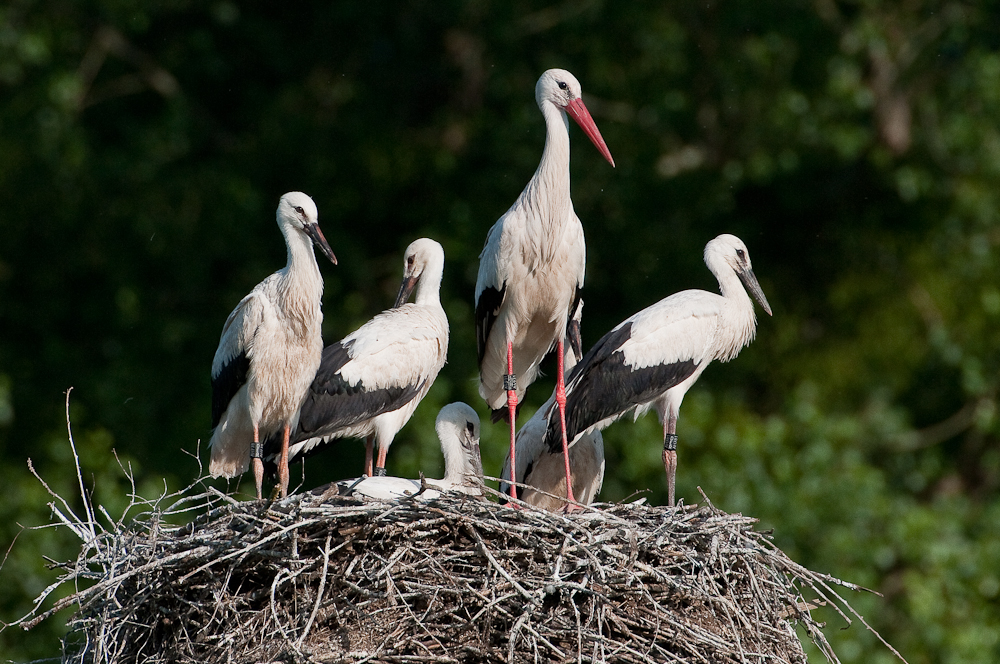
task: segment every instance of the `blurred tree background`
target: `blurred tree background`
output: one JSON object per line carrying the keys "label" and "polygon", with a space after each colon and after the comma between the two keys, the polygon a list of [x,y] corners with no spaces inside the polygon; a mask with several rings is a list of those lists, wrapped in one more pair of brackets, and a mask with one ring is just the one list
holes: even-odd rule
{"label": "blurred tree background", "polygon": [[[26,458],[63,497],[78,495],[66,430],[64,391],[72,385],[71,419],[87,485],[114,516],[128,503],[124,464],[148,498],[196,479],[210,432],[209,368],[224,320],[241,297],[286,260],[273,212],[282,192],[299,189],[312,195],[340,266],[319,262],[326,281],[324,338],[335,341],[392,303],[407,243],[423,235],[440,240],[448,256],[442,294],[453,332],[448,365],[389,455],[390,473],[441,472],[433,419],[442,404],[463,399],[487,415],[476,392],[472,300],[479,254],[488,229],[516,198],[540,159],[545,130],[532,93],[544,68],[572,70],[619,166],[611,169],[573,125],[572,192],[589,241],[584,338],[588,346],[619,321],[678,289],[717,287],[700,259],[704,243],[724,231],[744,238],[775,316],[760,321],[757,340],[732,363],[712,365],[685,401],[679,424],[679,497],[697,503],[699,485],[719,508],[755,516],[797,562],[883,592],[848,597],[912,664],[1000,660],[1000,420],[996,409],[1000,382],[1000,3],[906,0],[573,2],[245,3],[180,0],[9,0],[0,7],[0,479],[0,542],[7,555],[0,573],[0,619],[15,620],[54,576],[41,557],[74,558],[80,544],[60,529],[21,532],[21,527],[49,523],[48,495],[27,470]],[[652,503],[665,503],[659,426],[652,416],[607,430],[608,470],[602,500],[619,500],[645,488]],[[828,612],[828,634],[844,662],[889,662],[893,658],[867,631]],[[58,654],[59,619],[27,632],[0,631],[1,656],[21,660]],[[362,445],[348,441],[308,461],[306,487],[359,472]],[[495,476],[505,454],[504,429],[484,425],[484,467]],[[551,370],[529,391],[525,417],[551,392]]]}

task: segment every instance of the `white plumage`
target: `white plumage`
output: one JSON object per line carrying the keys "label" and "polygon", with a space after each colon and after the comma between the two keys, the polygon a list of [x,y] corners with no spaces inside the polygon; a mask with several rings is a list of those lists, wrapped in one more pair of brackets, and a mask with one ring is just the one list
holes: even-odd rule
{"label": "white plumage", "polygon": [[[528,504],[551,511],[557,511],[567,506],[566,501],[558,498],[567,496],[562,450],[552,451],[543,442],[550,412],[555,402],[555,391],[550,397],[518,431],[515,444],[516,452],[515,481],[529,486],[521,488],[520,500]],[[593,503],[602,486],[605,468],[603,436],[598,429],[581,436],[569,450],[573,494],[577,503],[586,504]],[[583,303],[581,299],[569,325],[567,336],[568,342],[564,362],[564,371],[568,374],[580,359],[580,325]],[[510,454],[506,459],[499,478],[510,478]],[[500,480],[500,492],[511,496],[509,482]]]}
{"label": "white plumage", "polygon": [[430,479],[423,480],[430,489],[422,490],[421,481],[387,476],[365,477],[337,482],[340,495],[359,495],[386,500],[396,500],[416,495],[420,500],[430,500],[440,497],[441,493],[447,491],[482,496],[483,474],[479,444],[480,430],[480,420],[475,411],[465,403],[455,402],[442,407],[436,421],[436,429],[444,457],[445,475],[442,480]]}
{"label": "white plumage", "polygon": [[[318,213],[312,198],[300,192],[290,192],[281,197],[275,217],[287,245],[287,264],[255,287],[237,306],[226,321],[212,365],[213,425],[209,470],[212,476],[233,477],[246,471],[250,463],[253,445],[269,435],[285,435],[296,425],[299,409],[318,366],[322,349],[321,326],[321,299],[323,283],[313,252],[313,241],[335,265],[336,259],[318,226]],[[261,495],[262,469],[259,451],[254,460],[258,499]],[[282,472],[282,494],[287,488],[287,466],[285,462]]]}
{"label": "white plumage", "polygon": [[[569,314],[584,280],[585,250],[583,228],[574,211],[570,194],[568,113],[581,127],[605,158],[615,165],[606,145],[581,98],[581,86],[575,77],[565,70],[553,69],[544,72],[535,86],[536,101],[546,122],[546,141],[540,165],[514,204],[491,228],[482,251],[475,294],[477,347],[480,376],[479,392],[496,415],[506,404],[511,428],[511,453],[514,454],[514,422],[517,403],[537,376],[539,363],[555,344],[561,346]],[[516,377],[516,389],[506,390],[503,377],[510,372]]]}
{"label": "white plumage", "polygon": [[[367,438],[365,474],[372,475],[373,445],[377,444],[379,451],[377,470],[384,472],[386,455],[396,433],[405,425],[436,378],[446,359],[449,337],[448,321],[440,301],[439,292],[444,263],[443,247],[434,240],[423,238],[412,242],[405,252],[403,281],[394,308],[384,311],[342,340],[323,349],[321,363],[307,392],[289,448],[290,459],[309,455],[335,439],[346,437]],[[276,457],[276,441],[268,439],[264,457],[271,465]],[[405,303],[415,286],[415,303]]]}
{"label": "white plumage", "polygon": [[[699,290],[686,290],[670,296],[623,321],[595,344],[571,373],[567,383],[566,428],[571,445],[583,435],[602,429],[632,410],[637,417],[654,408],[665,430],[663,459],[668,481],[669,503],[674,505],[674,477],[676,466],[676,419],[684,396],[712,360],[726,361],[733,359],[754,338],[756,327],[754,307],[747,289],[770,316],[771,310],[754,274],[746,247],[739,238],[725,233],[708,242],[704,254],[705,262],[719,282],[721,295]],[[546,445],[553,451],[561,445],[559,423],[550,415],[545,437]]]}

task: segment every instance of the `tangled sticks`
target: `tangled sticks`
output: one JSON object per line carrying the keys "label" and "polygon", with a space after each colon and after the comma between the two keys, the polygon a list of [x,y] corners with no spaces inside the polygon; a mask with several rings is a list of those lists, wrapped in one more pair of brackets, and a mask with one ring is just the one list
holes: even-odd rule
{"label": "tangled sticks", "polygon": [[[205,493],[184,492],[160,499],[139,518],[101,532],[84,546],[79,561],[65,565],[60,583],[82,588],[47,612],[27,617],[19,624],[28,629],[61,608],[76,605],[65,660],[95,662],[526,662],[531,661],[626,662],[806,662],[794,625],[799,623],[830,662],[839,661],[809,612],[817,603],[827,603],[858,616],[830,585],[854,586],[796,565],[752,526],[755,520],[706,506],[671,509],[634,504],[606,505],[567,516],[529,509],[513,510],[489,501],[447,496],[434,501],[367,502],[335,495],[302,494],[277,503],[236,502],[211,488]],[[167,525],[194,510],[204,513],[184,526]]]}

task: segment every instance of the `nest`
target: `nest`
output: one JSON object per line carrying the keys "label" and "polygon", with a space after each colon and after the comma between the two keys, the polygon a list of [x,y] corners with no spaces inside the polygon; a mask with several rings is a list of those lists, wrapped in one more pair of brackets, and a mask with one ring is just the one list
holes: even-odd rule
{"label": "nest", "polygon": [[[724,513],[711,505],[662,508],[637,503],[595,506],[570,515],[501,506],[489,500],[447,495],[435,501],[370,502],[317,492],[295,495],[279,502],[238,502],[214,489],[195,486],[149,503],[136,500],[143,513],[102,530],[89,506],[84,518],[74,516],[64,501],[52,503],[58,518],[85,541],[78,560],[62,565],[62,576],[38,600],[34,611],[17,624],[27,629],[61,609],[76,606],[62,660],[69,662],[553,662],[807,662],[795,628],[799,624],[831,663],[839,661],[810,612],[817,604],[832,604],[849,624],[853,610],[831,585],[862,589],[795,564],[754,527],[754,518]],[[77,591],[41,613],[44,596],[65,583]]]}

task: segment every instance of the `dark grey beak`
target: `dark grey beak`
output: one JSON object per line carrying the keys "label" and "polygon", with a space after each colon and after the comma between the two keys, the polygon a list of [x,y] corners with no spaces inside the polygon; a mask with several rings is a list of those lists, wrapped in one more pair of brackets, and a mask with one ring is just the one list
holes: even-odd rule
{"label": "dark grey beak", "polygon": [[468,460],[472,470],[478,482],[482,482],[484,472],[482,468],[480,446],[478,441],[471,441],[466,444],[463,440],[463,447],[465,447]]}
{"label": "dark grey beak", "polygon": [[474,483],[482,485],[484,473],[481,462],[481,457],[479,443],[475,444],[470,458],[472,459],[474,476],[475,474]]}
{"label": "dark grey beak", "polygon": [[304,230],[327,258],[335,265],[338,263],[336,257],[324,236],[318,224],[317,223],[306,224]]}
{"label": "dark grey beak", "polygon": [[572,319],[567,323],[567,339],[578,364],[583,358],[582,346],[581,325],[579,321]]}
{"label": "dark grey beak", "polygon": [[768,315],[773,315],[771,309],[755,275],[750,268],[743,270],[738,270],[737,274],[748,291],[751,295],[761,306]]}
{"label": "dark grey beak", "polygon": [[397,308],[406,303],[416,284],[419,279],[419,276],[404,276],[393,308]]}

